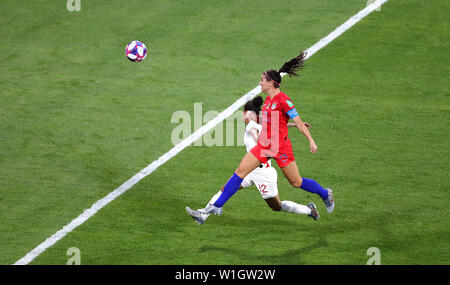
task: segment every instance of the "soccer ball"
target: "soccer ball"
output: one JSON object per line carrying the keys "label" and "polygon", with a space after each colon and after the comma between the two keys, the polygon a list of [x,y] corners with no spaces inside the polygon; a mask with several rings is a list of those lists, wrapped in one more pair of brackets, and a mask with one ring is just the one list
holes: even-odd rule
{"label": "soccer ball", "polygon": [[127,45],[125,49],[127,58],[131,61],[134,62],[140,62],[145,59],[145,58],[147,54],[147,48],[144,43],[143,43],[139,41],[132,41]]}

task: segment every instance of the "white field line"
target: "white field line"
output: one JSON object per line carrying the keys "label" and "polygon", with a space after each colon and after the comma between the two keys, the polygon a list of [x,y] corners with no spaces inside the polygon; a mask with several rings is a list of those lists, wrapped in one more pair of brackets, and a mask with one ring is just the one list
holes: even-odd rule
{"label": "white field line", "polygon": [[[82,224],[105,206],[128,190],[141,180],[150,174],[170,159],[175,156],[180,152],[235,112],[240,108],[249,100],[250,100],[262,92],[259,85],[244,95],[216,117],[200,128],[188,137],[175,146],[169,151],[160,157],[113,191],[103,198],[99,200],[81,214],[60,230],[51,236],[16,262],[14,265],[25,265],[29,263],[46,250],[69,233]],[[328,35],[306,50],[307,54],[306,58],[308,58],[324,47],[362,19],[389,0],[377,0],[352,17]]]}

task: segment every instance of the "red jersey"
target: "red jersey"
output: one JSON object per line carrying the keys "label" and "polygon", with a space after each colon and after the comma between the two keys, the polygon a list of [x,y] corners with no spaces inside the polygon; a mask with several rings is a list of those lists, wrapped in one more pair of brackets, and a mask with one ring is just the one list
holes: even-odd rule
{"label": "red jersey", "polygon": [[288,129],[287,124],[290,118],[292,118],[299,116],[293,104],[288,96],[284,93],[280,92],[271,99],[268,95],[262,109],[262,126],[263,126],[258,143],[265,148],[270,148],[276,151],[278,149],[288,143]]}

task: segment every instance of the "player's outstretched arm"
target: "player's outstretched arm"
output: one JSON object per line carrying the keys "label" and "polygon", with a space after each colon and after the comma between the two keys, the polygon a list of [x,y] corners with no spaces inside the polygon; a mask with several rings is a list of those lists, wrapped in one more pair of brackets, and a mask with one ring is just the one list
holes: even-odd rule
{"label": "player's outstretched arm", "polygon": [[[290,121],[287,125],[287,127],[296,127],[296,124],[291,122]],[[311,124],[310,124],[306,122],[304,122],[304,125],[309,129],[312,127]]]}

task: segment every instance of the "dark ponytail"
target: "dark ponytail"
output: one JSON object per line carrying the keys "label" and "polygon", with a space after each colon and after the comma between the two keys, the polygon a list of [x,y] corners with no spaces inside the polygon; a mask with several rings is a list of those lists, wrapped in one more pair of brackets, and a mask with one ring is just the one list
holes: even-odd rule
{"label": "dark ponytail", "polygon": [[286,73],[291,77],[292,75],[297,76],[298,76],[297,71],[303,69],[305,65],[304,61],[305,61],[306,54],[305,52],[301,52],[298,56],[294,58],[289,61],[285,62],[283,66],[279,69],[279,73]]}
{"label": "dark ponytail", "polygon": [[269,70],[265,72],[266,78],[267,80],[272,81],[274,82],[274,86],[275,88],[279,88],[281,83],[281,73],[287,73],[290,77],[293,76],[298,76],[297,71],[303,69],[305,65],[304,60],[305,62],[306,52],[301,51],[299,55],[296,57],[284,63],[283,65],[278,71],[274,70]]}

